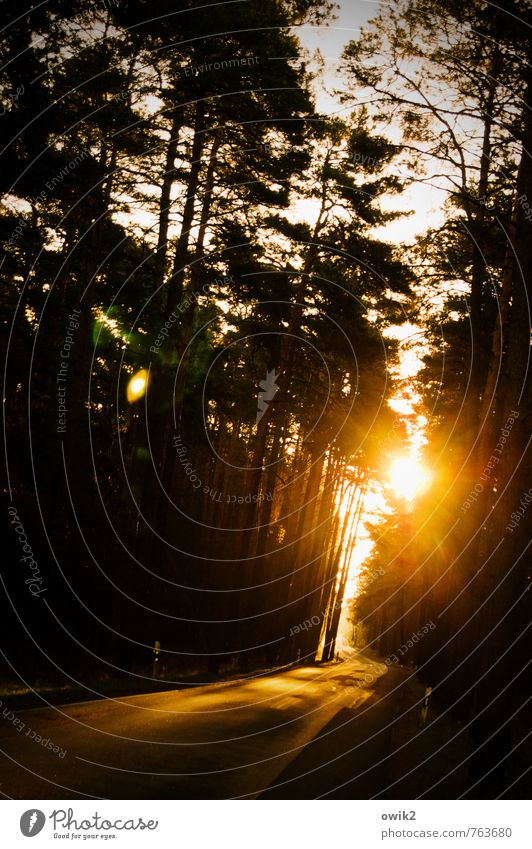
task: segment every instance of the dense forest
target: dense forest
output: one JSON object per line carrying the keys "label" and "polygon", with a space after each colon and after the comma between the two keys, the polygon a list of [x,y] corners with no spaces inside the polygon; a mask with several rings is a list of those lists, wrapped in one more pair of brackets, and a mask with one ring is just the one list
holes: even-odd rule
{"label": "dense forest", "polygon": [[[432,624],[405,657],[443,708],[469,723],[478,748],[470,768],[483,793],[499,786],[507,755],[515,757],[530,708],[530,440],[532,405],[529,292],[532,282],[532,11],[525,0],[498,3],[402,0],[383,9],[344,50],[337,88],[344,108],[332,117],[317,108],[320,62],[301,43],[298,32],[334,21],[334,7],[325,0],[276,0],[204,7],[194,0],[160,0],[156,17],[147,0],[49,0],[20,15],[19,4],[3,0],[7,27],[1,46],[1,319],[4,368],[5,532],[3,678],[10,681],[96,684],[108,676],[134,676],[140,687],[156,673],[174,681],[191,674],[251,673],[276,666],[332,660],[362,524],[371,525],[373,545],[350,609],[366,647],[395,660],[409,636]],[[388,494],[389,509],[368,519],[368,492],[382,491],[387,466],[408,449],[419,417],[426,419],[422,452],[432,483],[413,502]],[[385,231],[405,219],[403,197],[435,186],[441,197],[440,217],[413,240],[391,241]],[[414,409],[398,415],[390,401],[406,388],[400,374],[401,347],[392,329],[409,325],[421,343],[423,365],[407,382]]]}

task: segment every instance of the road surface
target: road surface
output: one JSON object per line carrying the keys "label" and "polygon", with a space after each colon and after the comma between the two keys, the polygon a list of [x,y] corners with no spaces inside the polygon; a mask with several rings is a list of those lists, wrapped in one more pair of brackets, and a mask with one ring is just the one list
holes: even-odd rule
{"label": "road surface", "polygon": [[321,667],[301,667],[245,680],[225,682],[194,688],[12,712],[0,718],[0,790],[6,798],[45,799],[103,798],[124,799],[316,798],[322,795],[367,799],[383,788],[392,775],[387,757],[394,746],[394,718],[398,717],[401,687],[407,673],[358,654],[345,662]]}

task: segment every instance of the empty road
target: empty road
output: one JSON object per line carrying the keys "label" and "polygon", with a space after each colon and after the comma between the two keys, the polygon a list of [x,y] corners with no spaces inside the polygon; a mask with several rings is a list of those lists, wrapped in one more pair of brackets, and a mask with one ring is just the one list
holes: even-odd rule
{"label": "empty road", "polygon": [[187,799],[348,797],[366,799],[383,788],[391,777],[389,754],[398,741],[394,723],[400,713],[402,685],[407,673],[358,654],[342,663],[324,666],[301,667],[253,678],[179,690],[87,702],[4,713],[0,727],[0,790],[6,798],[45,799],[95,798],[126,799],[166,798]]}

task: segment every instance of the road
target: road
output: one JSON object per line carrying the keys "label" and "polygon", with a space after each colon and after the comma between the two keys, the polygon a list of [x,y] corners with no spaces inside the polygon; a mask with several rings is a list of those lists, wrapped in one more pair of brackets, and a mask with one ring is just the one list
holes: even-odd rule
{"label": "road", "polygon": [[380,763],[393,745],[393,723],[398,711],[398,692],[407,673],[358,654],[345,662],[321,667],[301,667],[252,679],[219,683],[195,688],[13,712],[14,716],[3,716],[0,725],[0,791],[8,798],[47,799],[103,798],[120,799],[169,798],[173,799],[262,798],[314,798],[325,795],[367,798],[382,787],[390,768]]}

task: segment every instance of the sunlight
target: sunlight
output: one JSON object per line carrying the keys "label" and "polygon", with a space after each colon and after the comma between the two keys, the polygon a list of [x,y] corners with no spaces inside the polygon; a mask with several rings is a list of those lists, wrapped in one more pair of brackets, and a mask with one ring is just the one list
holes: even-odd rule
{"label": "sunlight", "polygon": [[128,402],[132,403],[140,399],[145,393],[148,383],[148,373],[146,369],[141,369],[132,376],[128,383],[126,392]]}
{"label": "sunlight", "polygon": [[389,471],[389,482],[397,497],[410,501],[423,492],[427,487],[430,481],[430,475],[427,469],[412,455],[408,455],[394,460]]}

